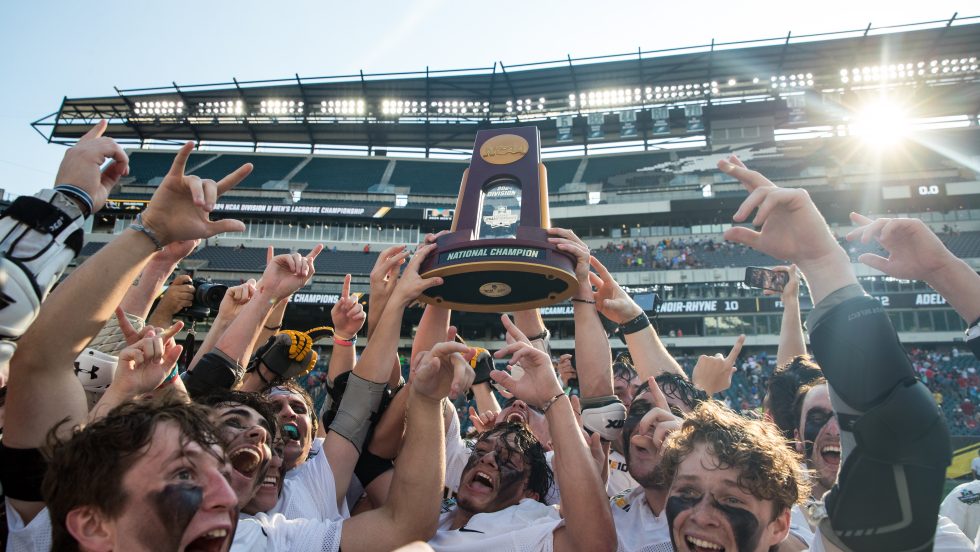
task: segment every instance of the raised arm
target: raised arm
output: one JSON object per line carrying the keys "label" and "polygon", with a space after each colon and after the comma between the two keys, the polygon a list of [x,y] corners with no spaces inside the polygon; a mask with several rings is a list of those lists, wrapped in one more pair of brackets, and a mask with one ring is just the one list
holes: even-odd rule
{"label": "raised arm", "polygon": [[378,411],[382,395],[390,374],[390,358],[396,354],[404,310],[426,289],[442,282],[440,278],[423,279],[417,274],[421,261],[433,250],[434,244],[420,247],[399,278],[371,339],[350,377],[336,416],[325,439],[324,450],[328,457],[337,487],[338,500],[344,499],[356,463],[365,441],[371,422]]}
{"label": "raised arm", "polygon": [[[157,248],[176,241],[204,238],[223,232],[244,230],[244,224],[235,220],[210,221],[208,217],[217,197],[231,188],[251,172],[251,164],[245,165],[218,182],[183,175],[185,164],[194,144],[188,142],[176,155],[172,168],[141,215],[142,228],[128,229],[75,270],[48,298],[34,323],[21,339],[18,353],[13,359],[6,411],[7,420],[3,445],[13,448],[34,448],[43,445],[49,429],[66,419],[65,430],[85,419],[87,412],[84,394],[71,368],[72,362],[112,314],[133,280]],[[100,157],[93,161],[92,178],[110,187],[113,183],[98,172]],[[27,520],[39,510],[37,502],[22,510],[12,503]],[[100,138],[91,135],[87,140]]]}
{"label": "raised arm", "polygon": [[332,382],[340,375],[353,369],[356,357],[355,345],[357,334],[365,324],[366,316],[357,296],[350,293],[351,274],[346,274],[338,302],[331,308],[331,319],[333,326],[335,339],[328,368],[328,377]]}
{"label": "raised arm", "polygon": [[[807,354],[806,343],[800,313],[800,282],[799,271],[796,265],[773,267],[774,271],[788,273],[788,282],[780,294],[780,299],[783,305],[783,311],[777,351],[777,366],[784,366],[797,356]],[[767,290],[763,294],[774,295],[778,292]]]}
{"label": "raised arm", "polygon": [[757,209],[753,224],[758,230],[738,226],[725,232],[726,239],[742,243],[771,256],[790,260],[799,266],[810,287],[815,306],[807,321],[815,357],[828,381],[832,406],[841,423],[842,465],[838,482],[824,498],[827,516],[818,523],[824,539],[844,550],[898,550],[931,549],[946,471],[951,458],[949,436],[944,419],[927,388],[918,379],[880,303],[866,295],[856,279],[847,254],[837,243],[805,189],[780,189],[759,173],[748,169],[734,156],[718,164],[722,170],[738,179],[750,193],[732,219],[742,223]]}
{"label": "raised arm", "polygon": [[[199,240],[188,240],[169,244],[152,256],[144,268],[137,281],[127,292],[120,304],[124,312],[146,320],[154,301],[160,294],[164,284],[173,272],[180,261],[193,251],[195,247],[199,244]],[[172,315],[182,308],[184,301],[193,297],[183,293],[178,297],[170,292],[170,298],[161,298],[162,307],[158,306],[158,310],[170,311],[167,326],[172,322]],[[186,276],[186,281],[178,277],[172,285],[190,284],[190,278]],[[193,293],[192,287],[189,293]]]}
{"label": "raised arm", "polygon": [[438,522],[445,465],[444,448],[444,432],[441,402],[453,390],[464,390],[472,378],[472,371],[462,355],[471,354],[465,345],[452,342],[435,344],[432,350],[421,355],[415,367],[411,386],[403,392],[409,393],[405,438],[395,466],[388,500],[380,508],[356,515],[344,522],[341,544],[341,550],[387,551],[414,540],[428,540],[435,532]]}
{"label": "raised arm", "polygon": [[549,426],[554,452],[554,470],[561,492],[561,512],[565,523],[554,531],[554,550],[591,551],[615,550],[617,540],[604,486],[591,452],[578,423],[569,398],[565,395],[547,354],[535,349],[520,339],[494,354],[501,358],[510,356],[510,364],[520,363],[525,372],[519,380],[502,371],[492,372],[492,378],[521,400],[544,411]]}
{"label": "raised arm", "polygon": [[569,229],[552,228],[547,231],[551,236],[548,242],[555,243],[560,250],[574,256],[576,260],[575,270],[578,283],[578,288],[572,299],[574,315],[576,369],[582,398],[604,397],[613,395],[611,350],[607,335],[598,314],[597,301],[590,278],[590,265],[591,257],[589,247]]}
{"label": "raised arm", "polygon": [[667,350],[643,311],[619,285],[606,268],[597,258],[591,257],[591,263],[598,275],[591,275],[593,285],[597,286],[596,299],[598,311],[614,322],[621,325],[627,346],[638,374],[645,379],[651,376],[655,377],[663,373],[672,373],[680,375],[686,379],[686,375],[680,366]]}

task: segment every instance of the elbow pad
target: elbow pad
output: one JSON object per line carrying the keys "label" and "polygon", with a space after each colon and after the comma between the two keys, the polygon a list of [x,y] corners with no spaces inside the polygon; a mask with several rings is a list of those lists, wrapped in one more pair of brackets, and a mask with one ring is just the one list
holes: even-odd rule
{"label": "elbow pad", "polygon": [[582,408],[581,417],[585,429],[592,433],[598,433],[602,439],[609,441],[617,440],[622,433],[627,411],[621,400],[614,395],[598,397],[582,398],[581,403]]}
{"label": "elbow pad", "polygon": [[193,370],[183,373],[181,377],[189,395],[193,398],[201,397],[216,390],[230,390],[240,381],[244,374],[244,368],[218,349],[203,355]]}
{"label": "elbow pad", "polygon": [[930,392],[916,377],[909,361],[880,303],[867,295],[847,300],[833,308],[810,333],[814,354],[829,383],[831,400],[841,428],[842,464],[837,483],[824,498],[827,518],[820,520],[821,531],[826,538],[844,550],[931,550],[946,469],[951,459],[949,435],[943,417]]}
{"label": "elbow pad", "polygon": [[377,383],[364,379],[351,372],[336,414],[329,426],[329,430],[335,432],[351,442],[360,454],[374,424],[380,416],[382,409],[382,402],[385,397],[386,383]]}
{"label": "elbow pad", "polygon": [[0,220],[0,251],[3,255],[2,268],[6,276],[0,300],[0,338],[15,339],[24,333],[37,315],[41,302],[61,275],[71,260],[75,258],[82,249],[84,217],[77,205],[61,193],[49,189],[32,196],[22,196],[13,202]]}

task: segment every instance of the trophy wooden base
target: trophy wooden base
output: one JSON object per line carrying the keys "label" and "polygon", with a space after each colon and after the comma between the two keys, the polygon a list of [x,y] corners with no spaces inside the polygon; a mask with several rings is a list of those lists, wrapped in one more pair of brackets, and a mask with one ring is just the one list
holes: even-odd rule
{"label": "trophy wooden base", "polygon": [[441,242],[437,250],[422,263],[421,277],[441,277],[444,284],[426,290],[419,300],[431,304],[461,311],[493,313],[511,312],[548,306],[566,300],[574,294],[578,283],[574,273],[574,259],[547,242],[518,239],[487,239],[444,246]]}

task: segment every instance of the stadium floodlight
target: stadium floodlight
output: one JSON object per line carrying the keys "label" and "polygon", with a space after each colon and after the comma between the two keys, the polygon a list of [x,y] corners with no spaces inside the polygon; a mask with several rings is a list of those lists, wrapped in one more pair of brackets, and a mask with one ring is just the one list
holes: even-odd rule
{"label": "stadium floodlight", "polygon": [[866,104],[857,115],[850,125],[850,134],[859,137],[870,145],[881,147],[886,147],[894,144],[906,136],[910,128],[907,110],[898,102],[890,98],[883,96],[877,100]]}

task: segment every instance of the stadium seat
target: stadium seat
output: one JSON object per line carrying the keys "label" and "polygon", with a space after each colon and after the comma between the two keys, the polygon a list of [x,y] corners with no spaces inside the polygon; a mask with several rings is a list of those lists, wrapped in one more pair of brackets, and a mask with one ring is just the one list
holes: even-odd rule
{"label": "stadium seat", "polygon": [[388,164],[388,159],[315,157],[292,178],[292,182],[306,184],[309,191],[329,191],[366,193],[371,186],[380,183]]}

